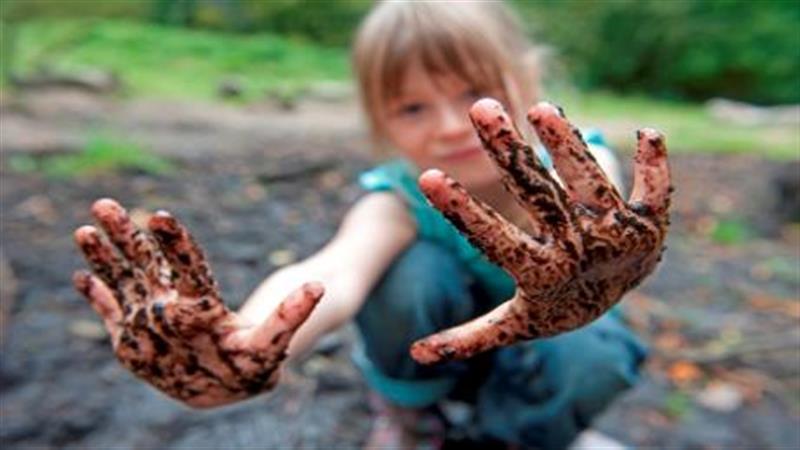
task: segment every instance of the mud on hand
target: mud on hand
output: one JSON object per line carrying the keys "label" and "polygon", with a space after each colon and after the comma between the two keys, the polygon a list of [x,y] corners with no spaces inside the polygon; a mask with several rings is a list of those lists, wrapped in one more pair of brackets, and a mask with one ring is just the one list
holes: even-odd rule
{"label": "mud on hand", "polygon": [[74,284],[105,322],[117,358],[135,374],[167,394],[194,407],[209,407],[232,402],[271,389],[278,380],[281,364],[287,355],[286,350],[294,332],[307,318],[323,295],[323,287],[317,283],[307,283],[290,295],[263,324],[249,324],[225,306],[203,251],[181,223],[167,212],[159,211],[150,218],[147,231],[139,229],[133,224],[124,208],[114,200],[102,199],[93,204],[92,214],[105,233],[92,226],[83,226],[75,231],[75,240],[93,271],[77,271],[74,276]]}
{"label": "mud on hand", "polygon": [[514,297],[482,317],[415,342],[411,349],[412,356],[421,363],[429,364],[443,360],[469,357],[477,353],[523,340],[547,337],[579,328],[598,318],[620,300],[624,293],[636,286],[654,269],[660,260],[669,223],[668,210],[672,191],[664,137],[653,129],[643,129],[638,132],[638,147],[635,158],[634,186],[630,198],[625,201],[592,156],[579,131],[567,121],[561,109],[543,102],[530,109],[528,119],[551,154],[561,183],[551,177],[530,146],[522,140],[509,116],[497,101],[484,98],[471,107],[470,116],[485,148],[501,172],[504,185],[527,212],[532,225],[530,232],[523,231],[484,203],[470,195],[459,183],[438,170],[428,170],[420,176],[419,184],[428,199],[463,234],[490,259],[512,275],[518,285]]}

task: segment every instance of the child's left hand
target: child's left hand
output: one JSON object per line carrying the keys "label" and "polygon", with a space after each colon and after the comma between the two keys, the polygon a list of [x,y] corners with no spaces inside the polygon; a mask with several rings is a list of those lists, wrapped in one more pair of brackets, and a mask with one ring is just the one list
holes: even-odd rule
{"label": "child's left hand", "polygon": [[466,358],[480,352],[528,339],[547,337],[579,328],[596,319],[617,303],[626,292],[639,284],[660,261],[669,222],[668,213],[671,189],[664,137],[654,129],[639,130],[633,191],[628,202],[624,201],[591,155],[580,134],[555,106],[543,102],[530,110],[527,117],[550,152],[563,186],[553,179],[518,134],[511,120],[497,101],[486,99],[476,103],[469,113],[486,148],[503,174],[503,182],[530,214],[532,233],[527,233],[469,194],[463,187],[440,171],[430,169],[420,177],[420,186],[432,203],[477,247],[515,278],[518,287],[514,297],[487,314],[469,322],[417,341],[411,348],[412,356],[419,362],[428,364],[449,359]]}

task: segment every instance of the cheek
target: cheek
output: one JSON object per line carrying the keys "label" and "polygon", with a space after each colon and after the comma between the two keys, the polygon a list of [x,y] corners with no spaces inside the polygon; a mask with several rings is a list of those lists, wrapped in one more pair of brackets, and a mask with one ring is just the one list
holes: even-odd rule
{"label": "cheek", "polygon": [[390,144],[406,158],[411,160],[420,167],[427,168],[431,166],[431,153],[428,147],[431,141],[425,126],[407,126],[400,124],[390,124],[386,129],[386,135]]}

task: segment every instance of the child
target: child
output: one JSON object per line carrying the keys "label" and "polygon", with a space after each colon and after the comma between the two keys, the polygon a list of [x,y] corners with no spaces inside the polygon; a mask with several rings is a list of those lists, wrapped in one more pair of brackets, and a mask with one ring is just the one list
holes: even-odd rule
{"label": "child", "polygon": [[[264,281],[237,314],[226,309],[200,248],[177,220],[163,210],[151,218],[148,233],[136,229],[121,206],[109,199],[96,201],[91,211],[110,239],[89,225],[76,230],[76,239],[95,273],[76,272],[75,284],[106,322],[117,356],[125,366],[167,394],[195,407],[215,406],[243,399],[274,387],[286,355],[300,355],[325,334],[354,319],[363,338],[353,359],[383,406],[368,447],[412,446],[413,429],[431,408],[447,399],[463,400],[474,406],[477,437],[527,446],[562,449],[619,393],[635,382],[645,349],[612,313],[602,315],[656,266],[666,232],[669,180],[662,137],[652,130],[641,131],[632,201],[625,203],[594,160],[607,165],[612,159],[596,137],[589,137],[591,153],[557,108],[540,103],[527,114],[552,156],[561,184],[547,173],[548,153],[526,147],[512,123],[537,96],[536,70],[519,26],[501,3],[463,3],[384,2],[375,7],[357,34],[353,60],[365,110],[375,142],[401,156],[360,176],[367,194],[350,209],[333,240],[308,259],[279,270]],[[417,341],[480,316],[463,326]]]}

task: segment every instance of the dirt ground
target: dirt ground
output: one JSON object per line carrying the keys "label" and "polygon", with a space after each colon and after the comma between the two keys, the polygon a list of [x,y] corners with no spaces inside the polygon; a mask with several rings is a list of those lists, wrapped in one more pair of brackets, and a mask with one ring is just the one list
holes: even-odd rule
{"label": "dirt ground", "polygon": [[[71,230],[89,221],[88,207],[97,196],[113,196],[132,208],[135,217],[155,208],[169,209],[186,222],[206,248],[229,305],[238,306],[263,277],[282,264],[309,255],[330,237],[346,209],[360,194],[354,177],[371,163],[355,106],[309,100],[290,111],[266,104],[244,108],[165,102],[111,100],[70,92],[41,92],[4,98],[0,104],[2,143],[0,202],[2,242],[0,261],[9,263],[2,276],[5,318],[0,361],[0,440],[6,448],[168,448],[358,448],[367,434],[370,418],[363,382],[348,360],[354,334],[349,327],[323,340],[315,353],[295,366],[276,392],[233,407],[197,412],[180,406],[134,378],[116,362],[99,321],[70,285],[71,272],[84,265],[71,240]],[[652,347],[644,381],[614,403],[592,427],[628,446],[643,448],[697,449],[800,449],[800,237],[795,196],[786,197],[784,186],[800,179],[800,165],[766,161],[753,156],[710,156],[682,154],[671,157],[676,189],[672,229],[662,267],[624,301],[630,322]],[[9,159],[23,153],[40,158],[81,148],[89,130],[104,130],[128,137],[177,161],[178,172],[167,177],[132,172],[62,180],[11,171]],[[731,218],[745,224],[750,237],[724,245],[712,238],[720,223]]]}

